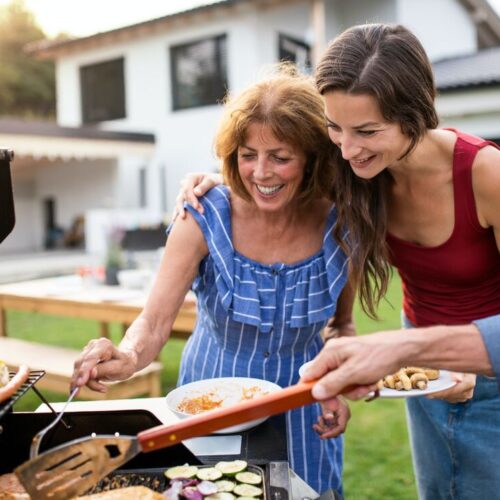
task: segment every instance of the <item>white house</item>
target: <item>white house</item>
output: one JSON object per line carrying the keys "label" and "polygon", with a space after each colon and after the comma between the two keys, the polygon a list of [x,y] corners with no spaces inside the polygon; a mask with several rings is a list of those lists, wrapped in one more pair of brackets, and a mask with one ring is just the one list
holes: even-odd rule
{"label": "white house", "polygon": [[[68,228],[78,215],[85,214],[87,229],[87,252],[103,252],[104,234],[112,225],[131,226],[159,222],[172,208],[180,180],[189,171],[217,169],[217,162],[212,153],[212,141],[221,112],[220,102],[227,89],[237,92],[258,78],[264,66],[287,57],[307,67],[328,41],[350,25],[378,21],[403,23],[419,36],[433,61],[474,55],[479,49],[500,43],[500,21],[485,0],[222,0],[198,8],[83,38],[38,44],[29,49],[36,57],[53,59],[56,64],[57,94],[57,124],[24,123],[0,120],[0,144],[14,149],[16,156],[13,167],[18,226],[2,247],[2,252],[42,248],[55,227]],[[470,105],[481,121],[491,110],[481,104],[481,97],[473,96]],[[447,96],[441,104],[448,121],[453,124],[455,104]],[[492,136],[500,137],[500,119],[489,128],[473,127],[471,132],[485,130]]]}

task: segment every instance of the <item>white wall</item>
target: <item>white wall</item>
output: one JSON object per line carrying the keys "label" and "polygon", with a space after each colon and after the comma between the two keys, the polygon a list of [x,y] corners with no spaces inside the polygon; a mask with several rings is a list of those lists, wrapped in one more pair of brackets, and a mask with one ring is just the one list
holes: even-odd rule
{"label": "white wall", "polygon": [[398,21],[413,31],[421,41],[429,57],[433,61],[456,55],[474,53],[477,49],[476,27],[465,9],[458,0],[398,0]]}
{"label": "white wall", "polygon": [[117,174],[117,168],[113,161],[78,161],[46,167],[40,172],[36,179],[36,198],[40,206],[45,198],[52,197],[56,198],[56,224],[66,227],[70,226],[75,216],[82,214],[87,208],[104,207],[112,207],[116,206]]}
{"label": "white wall", "polygon": [[14,194],[15,212],[15,225],[13,230],[10,234],[2,243],[0,247],[0,254],[6,254],[20,251],[35,250],[41,249],[40,238],[41,233],[39,224],[36,215],[36,207],[35,200]]}
{"label": "white wall", "polygon": [[500,138],[500,85],[492,88],[473,90],[448,92],[439,96],[436,102],[436,106],[439,114],[442,126],[450,126],[474,135],[486,138]]}

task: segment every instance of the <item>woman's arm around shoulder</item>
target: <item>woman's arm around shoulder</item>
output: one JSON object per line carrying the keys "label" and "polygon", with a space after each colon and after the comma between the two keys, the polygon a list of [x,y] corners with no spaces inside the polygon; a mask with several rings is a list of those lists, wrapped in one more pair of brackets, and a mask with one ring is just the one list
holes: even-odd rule
{"label": "woman's arm around shoulder", "polygon": [[203,206],[199,203],[198,198],[202,196],[208,191],[214,187],[223,183],[222,175],[217,173],[205,173],[191,173],[186,175],[181,182],[181,188],[176,198],[176,203],[172,219],[175,220],[179,215],[183,220],[186,216],[186,212],[184,206],[184,202],[186,202],[192,206],[201,214],[203,214]]}

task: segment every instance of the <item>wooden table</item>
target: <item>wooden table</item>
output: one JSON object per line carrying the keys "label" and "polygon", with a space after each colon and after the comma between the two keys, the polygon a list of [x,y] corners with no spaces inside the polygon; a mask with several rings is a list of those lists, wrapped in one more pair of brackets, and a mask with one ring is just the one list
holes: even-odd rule
{"label": "wooden table", "polygon": [[[8,309],[96,320],[100,323],[101,336],[109,337],[109,322],[119,322],[126,328],[136,318],[141,311],[146,301],[146,293],[117,286],[85,285],[78,276],[61,277],[20,282],[6,285],[0,285],[0,336],[7,336],[7,330],[5,313]],[[196,320],[196,303],[193,294],[189,293],[174,323],[171,335],[175,337],[188,338],[192,331]]]}
{"label": "wooden table", "polygon": [[[0,358],[12,369],[17,369],[21,363],[29,364],[30,368],[43,370],[47,373],[36,386],[60,392],[67,392],[73,369],[73,362],[79,354],[77,350],[56,346],[43,344],[43,337],[37,343],[8,337],[6,318],[6,310],[17,310],[89,319],[100,322],[100,336],[109,337],[109,322],[117,322],[121,324],[124,332],[141,311],[146,301],[146,294],[140,291],[85,283],[77,276],[64,277],[29,281],[0,286]],[[162,365],[159,361],[155,361],[125,381],[110,383],[106,394],[96,393],[86,388],[81,391],[80,396],[91,399],[117,399],[134,397],[145,393],[153,397],[159,396],[161,391],[160,380]],[[187,338],[193,330],[196,319],[196,304],[192,294],[188,294],[176,318],[171,335],[175,337]]]}

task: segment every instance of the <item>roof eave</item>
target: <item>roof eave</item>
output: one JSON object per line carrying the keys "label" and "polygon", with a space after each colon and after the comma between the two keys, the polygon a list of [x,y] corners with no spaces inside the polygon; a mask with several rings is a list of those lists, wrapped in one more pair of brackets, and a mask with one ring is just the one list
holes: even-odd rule
{"label": "roof eave", "polygon": [[492,47],[500,44],[500,17],[487,0],[459,0],[468,12],[475,23],[477,27],[478,39],[480,47]]}

